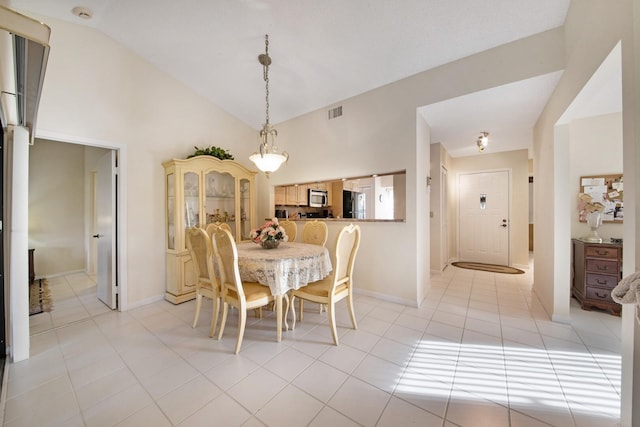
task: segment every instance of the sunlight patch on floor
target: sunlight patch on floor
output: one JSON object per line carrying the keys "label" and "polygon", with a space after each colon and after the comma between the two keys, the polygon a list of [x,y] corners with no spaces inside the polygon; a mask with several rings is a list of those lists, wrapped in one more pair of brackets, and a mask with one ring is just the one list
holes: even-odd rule
{"label": "sunlight patch on floor", "polygon": [[527,348],[504,347],[436,341],[420,341],[402,377],[397,384],[396,391],[411,394],[446,398],[467,399],[472,395],[506,406],[510,405],[529,406],[539,409],[543,406],[550,409],[571,407],[574,412],[617,418],[620,412],[620,397],[610,379],[602,371],[620,372],[621,356],[606,354],[597,354]]}

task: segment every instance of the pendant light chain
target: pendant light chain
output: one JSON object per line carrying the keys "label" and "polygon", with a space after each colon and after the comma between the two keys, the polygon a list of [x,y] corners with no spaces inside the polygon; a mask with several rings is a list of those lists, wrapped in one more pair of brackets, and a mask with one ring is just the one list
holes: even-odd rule
{"label": "pendant light chain", "polygon": [[277,136],[277,130],[270,125],[269,108],[269,67],[271,63],[271,59],[268,52],[269,41],[268,34],[265,37],[265,52],[258,56],[259,63],[263,65],[263,78],[265,82],[265,102],[266,106],[265,111],[265,122],[259,133],[260,142],[259,151],[252,154],[249,159],[254,162],[259,169],[264,172],[268,178],[270,173],[276,171],[282,163],[287,163],[289,156],[286,152],[279,153],[275,144],[275,140]]}
{"label": "pendant light chain", "polygon": [[268,54],[268,48],[269,44],[268,35],[265,35],[265,64],[263,67],[263,79],[265,80],[266,92],[265,100],[266,102],[266,124],[269,124],[269,77],[268,73],[269,69],[270,58]]}

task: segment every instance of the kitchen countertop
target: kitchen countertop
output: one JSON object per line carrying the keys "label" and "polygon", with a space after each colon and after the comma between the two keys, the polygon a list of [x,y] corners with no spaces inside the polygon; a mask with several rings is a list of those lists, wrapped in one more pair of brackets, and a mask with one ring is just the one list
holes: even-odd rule
{"label": "kitchen countertop", "polygon": [[[406,221],[403,219],[366,219],[344,218],[289,218],[290,221],[302,221],[300,222],[319,220],[319,221],[336,222],[377,222],[398,223],[402,223]],[[273,218],[266,218],[265,221],[269,221]],[[286,220],[283,218],[278,218],[279,221]]]}

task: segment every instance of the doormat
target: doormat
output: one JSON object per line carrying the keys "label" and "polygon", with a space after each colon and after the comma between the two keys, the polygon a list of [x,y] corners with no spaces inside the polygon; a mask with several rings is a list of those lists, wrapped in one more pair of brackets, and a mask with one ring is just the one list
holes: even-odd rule
{"label": "doormat", "polygon": [[38,279],[29,285],[29,316],[51,311],[52,309],[52,301],[48,284],[47,279]]}
{"label": "doormat", "polygon": [[452,265],[461,268],[483,271],[496,273],[513,274],[524,274],[524,271],[513,267],[506,266],[500,265],[479,263],[473,262],[453,262]]}

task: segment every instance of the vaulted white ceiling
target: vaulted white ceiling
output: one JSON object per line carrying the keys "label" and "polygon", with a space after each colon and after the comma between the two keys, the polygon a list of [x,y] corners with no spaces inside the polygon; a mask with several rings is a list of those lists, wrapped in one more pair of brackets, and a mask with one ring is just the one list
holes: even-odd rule
{"label": "vaulted white ceiling", "polygon": [[[264,121],[264,82],[257,56],[264,51],[264,35],[268,33],[270,40],[269,53],[273,60],[270,70],[270,121],[275,124],[451,61],[506,43],[563,25],[570,0],[347,0],[134,0],[9,0],[9,7],[43,18],[48,16],[96,28],[127,47],[257,130]],[[454,128],[465,127],[474,134],[489,127],[517,132],[519,127],[531,128],[560,75],[554,74],[496,89],[490,97],[487,93],[450,101],[445,105],[427,107],[422,113],[433,120],[434,142],[442,142],[448,147],[446,138],[454,138]],[[93,13],[93,19],[83,20],[70,12],[74,6],[88,7]],[[453,106],[453,111],[469,113],[456,119],[439,117],[440,113]],[[477,96],[483,100],[483,110],[466,110],[469,101],[478,102]],[[486,113],[493,121],[483,121],[479,111]]]}

